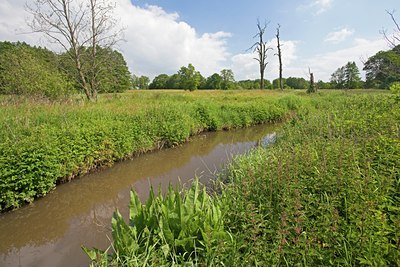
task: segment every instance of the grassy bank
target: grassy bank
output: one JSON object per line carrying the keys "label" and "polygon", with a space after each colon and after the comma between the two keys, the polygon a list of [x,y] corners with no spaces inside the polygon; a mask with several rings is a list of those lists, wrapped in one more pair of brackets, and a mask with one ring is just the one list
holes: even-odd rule
{"label": "grassy bank", "polygon": [[259,149],[247,157],[240,158],[231,169],[228,178],[230,182],[225,189],[223,199],[226,209],[225,220],[227,227],[236,238],[238,245],[230,257],[234,265],[245,262],[249,266],[279,266],[283,265],[292,266],[302,265],[307,266],[400,266],[400,102],[389,96],[359,96],[343,99],[334,105],[316,112],[294,119],[281,134],[276,145],[270,149]]}
{"label": "grassy bank", "polygon": [[[198,190],[196,184],[186,193],[194,208],[181,208],[187,200],[179,200],[181,195],[170,193],[165,199],[161,196],[154,198],[144,207],[145,211],[138,211],[139,202],[131,201],[131,220],[127,226],[117,213],[113,218],[113,228],[114,244],[123,245],[113,247],[113,257],[106,259],[106,255],[95,251],[88,252],[91,257],[105,264],[116,263],[128,265],[133,262],[154,266],[179,264],[241,266],[400,266],[400,101],[393,96],[380,94],[345,94],[324,94],[308,98],[308,104],[297,109],[297,116],[291,120],[280,134],[276,144],[271,147],[258,149],[236,160],[223,180],[220,193],[212,198],[194,196]],[[197,219],[200,213],[212,210],[207,216],[215,221],[206,225]],[[190,220],[191,231],[181,229]],[[160,224],[150,218],[163,218]],[[220,234],[211,236],[214,230]]]}
{"label": "grassy bank", "polygon": [[214,91],[201,92],[163,91],[143,91],[114,95],[103,95],[97,103],[90,103],[77,99],[70,99],[63,102],[49,102],[13,97],[4,97],[0,99],[0,210],[3,211],[15,208],[36,198],[47,194],[55,185],[86,173],[95,168],[111,164],[115,161],[151,150],[180,144],[193,135],[202,131],[227,129],[280,120],[292,110],[296,110],[308,101],[296,95],[261,91],[218,92]]}

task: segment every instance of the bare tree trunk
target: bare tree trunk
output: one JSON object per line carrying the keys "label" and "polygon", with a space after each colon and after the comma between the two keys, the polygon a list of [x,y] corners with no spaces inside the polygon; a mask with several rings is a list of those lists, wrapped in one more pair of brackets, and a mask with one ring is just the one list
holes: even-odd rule
{"label": "bare tree trunk", "polygon": [[277,40],[278,57],[279,61],[279,86],[282,91],[283,89],[283,82],[282,71],[283,73],[282,58],[281,48],[280,39],[280,25],[278,24],[276,36]]}
{"label": "bare tree trunk", "polygon": [[307,91],[307,93],[314,93],[316,92],[316,88],[314,80],[314,75],[310,70],[309,68],[310,83],[309,87]]}
{"label": "bare tree trunk", "polygon": [[267,58],[267,54],[268,50],[273,49],[271,48],[266,46],[266,42],[264,42],[263,37],[265,30],[267,26],[267,22],[266,24],[265,22],[263,27],[262,28],[259,19],[257,22],[258,33],[252,38],[259,38],[259,41],[253,44],[253,46],[248,50],[252,50],[258,54],[258,58],[253,58],[259,62],[260,70],[260,89],[264,89],[264,75],[266,67],[268,63],[266,60]]}

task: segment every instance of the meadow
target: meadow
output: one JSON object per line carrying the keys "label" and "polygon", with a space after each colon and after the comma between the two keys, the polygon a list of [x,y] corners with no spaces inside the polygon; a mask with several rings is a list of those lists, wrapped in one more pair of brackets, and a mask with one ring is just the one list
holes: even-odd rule
{"label": "meadow", "polygon": [[298,107],[303,100],[296,95],[273,92],[257,91],[220,92],[212,91],[184,92],[180,91],[135,91],[122,94],[102,94],[96,104],[77,97],[58,101],[51,101],[13,96],[1,96],[0,104],[0,212],[17,208],[49,193],[57,184],[65,182],[99,168],[112,165],[116,161],[131,157],[152,150],[179,145],[187,140],[191,136],[203,131],[213,131],[282,120]]}
{"label": "meadow", "polygon": [[324,92],[312,96],[302,95],[291,95],[280,99],[280,103],[289,101],[294,112],[272,146],[259,148],[247,155],[236,158],[225,174],[220,175],[213,192],[207,192],[196,181],[190,189],[184,190],[170,188],[169,193],[164,196],[151,193],[148,202],[142,205],[133,191],[130,206],[130,216],[128,224],[117,211],[112,219],[113,243],[107,252],[84,248],[88,255],[100,266],[198,266],[400,266],[400,102],[398,97],[389,94],[377,93]]}

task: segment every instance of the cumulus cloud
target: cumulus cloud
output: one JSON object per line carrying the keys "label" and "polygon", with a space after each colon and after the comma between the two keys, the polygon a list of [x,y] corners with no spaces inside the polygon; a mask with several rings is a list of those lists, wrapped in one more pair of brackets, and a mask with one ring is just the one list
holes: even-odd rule
{"label": "cumulus cloud", "polygon": [[[231,67],[233,71],[236,75],[236,80],[249,79],[259,79],[259,63],[254,58],[258,56],[254,53],[243,53],[235,55],[231,58],[232,63]],[[293,76],[297,75],[295,69],[291,67],[297,58],[296,53],[296,47],[298,43],[297,41],[287,41],[281,40],[282,57],[282,61],[284,70],[284,76],[286,77]],[[269,62],[266,68],[265,73],[265,77],[270,80],[276,79],[279,75],[278,70],[279,66],[278,57],[275,55],[277,46],[276,39],[268,41],[267,46],[275,49],[268,51],[268,56],[267,61]]]}
{"label": "cumulus cloud", "polygon": [[[226,42],[231,34],[223,31],[212,33],[206,33],[199,35],[193,27],[180,19],[177,13],[169,13],[160,7],[151,5],[140,7],[136,6],[129,0],[117,0],[115,16],[125,28],[124,36],[125,42],[120,43],[119,48],[123,54],[132,72],[139,75],[147,75],[151,77],[161,73],[171,74],[176,72],[180,67],[191,63],[205,75],[220,71],[225,65],[229,55]],[[46,44],[44,39],[40,39],[42,35],[34,34],[17,34],[21,32],[27,32],[26,19],[30,20],[29,15],[24,9],[25,0],[1,0],[0,5],[0,40],[19,41],[25,41],[34,45],[41,45]]]}
{"label": "cumulus cloud", "polygon": [[343,41],[348,37],[352,36],[354,34],[354,30],[346,28],[342,28],[342,29],[337,31],[328,33],[324,41],[326,42],[330,42],[335,44],[339,43]]}
{"label": "cumulus cloud", "polygon": [[120,45],[122,51],[132,72],[136,74],[154,76],[161,73],[171,74],[176,72],[180,67],[191,63],[204,75],[209,75],[215,72],[219,72],[228,56],[226,41],[231,35],[226,32],[206,33],[199,35],[193,27],[187,23],[179,20],[179,14],[175,13],[169,13],[158,6],[149,5],[143,8],[133,5],[130,0],[117,0],[118,3],[116,12],[122,23],[126,27],[125,34],[125,42]]}
{"label": "cumulus cloud", "polygon": [[383,39],[371,40],[359,38],[356,38],[353,42],[351,46],[347,48],[339,50],[316,55],[313,57],[303,62],[303,66],[309,66],[316,76],[316,79],[320,79],[325,81],[329,81],[331,74],[338,68],[344,65],[350,61],[355,61],[361,71],[363,66],[362,59],[368,58],[376,53],[381,50],[387,50],[387,44]]}

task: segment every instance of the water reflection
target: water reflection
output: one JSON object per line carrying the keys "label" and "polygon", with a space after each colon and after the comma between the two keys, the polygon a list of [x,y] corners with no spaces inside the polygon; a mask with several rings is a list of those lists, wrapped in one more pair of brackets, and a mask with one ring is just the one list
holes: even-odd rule
{"label": "water reflection", "polygon": [[60,186],[46,197],[16,211],[0,215],[0,266],[84,266],[88,264],[88,259],[81,250],[80,245],[93,246],[104,249],[111,243],[108,239],[110,223],[112,214],[117,207],[123,215],[127,216],[130,191],[131,187],[138,193],[142,201],[146,199],[151,184],[157,189],[159,184],[164,190],[169,183],[177,184],[179,180],[186,183],[196,175],[203,181],[207,181],[217,171],[234,155],[244,153],[257,144],[269,142],[274,136],[270,135],[276,129],[265,126],[258,126],[250,128],[226,132],[208,133],[195,137],[188,143],[179,147],[146,154],[136,158],[116,164],[111,168],[94,173]]}

